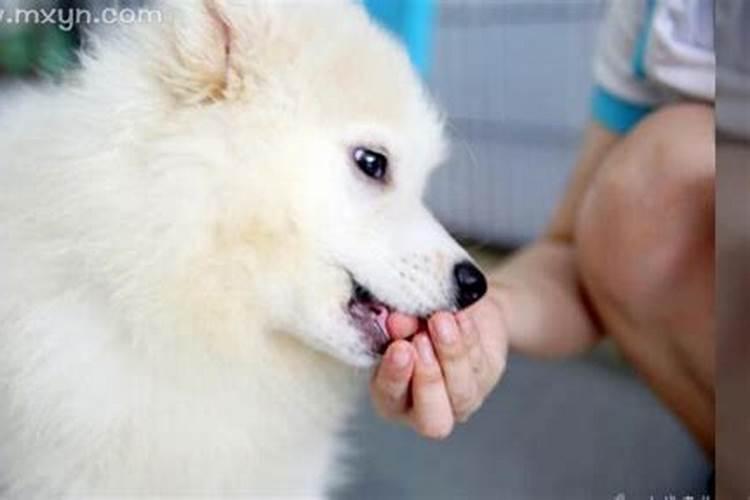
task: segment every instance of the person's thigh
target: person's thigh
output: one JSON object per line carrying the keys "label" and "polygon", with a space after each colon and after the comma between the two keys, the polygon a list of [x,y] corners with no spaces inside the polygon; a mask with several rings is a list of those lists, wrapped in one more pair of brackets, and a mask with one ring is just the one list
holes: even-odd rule
{"label": "person's thigh", "polygon": [[584,290],[604,331],[611,336],[656,392],[685,423],[709,452],[713,449],[714,403],[714,189],[715,171],[713,109],[703,105],[675,105],[656,112],[640,124],[608,154],[586,195],[576,222],[576,255]]}

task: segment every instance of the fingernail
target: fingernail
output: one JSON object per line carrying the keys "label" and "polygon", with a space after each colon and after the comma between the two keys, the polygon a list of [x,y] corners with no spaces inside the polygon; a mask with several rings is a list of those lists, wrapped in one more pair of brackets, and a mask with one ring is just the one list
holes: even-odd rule
{"label": "fingernail", "polygon": [[420,335],[416,340],[417,348],[420,358],[425,365],[433,365],[437,363],[435,356],[432,346],[428,337],[424,335]]}
{"label": "fingernail", "polygon": [[391,360],[393,364],[396,368],[402,369],[406,367],[410,362],[411,356],[408,350],[400,346],[401,348],[395,348],[391,356]]}
{"label": "fingernail", "polygon": [[439,341],[443,344],[449,345],[454,343],[457,338],[457,333],[455,324],[450,317],[446,315],[447,316],[440,316],[437,320],[435,326]]}

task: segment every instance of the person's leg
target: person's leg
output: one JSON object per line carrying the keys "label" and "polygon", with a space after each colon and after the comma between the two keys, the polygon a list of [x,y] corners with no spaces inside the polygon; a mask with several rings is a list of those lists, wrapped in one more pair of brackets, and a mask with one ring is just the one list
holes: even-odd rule
{"label": "person's leg", "polygon": [[587,193],[577,219],[575,233],[576,257],[584,288],[604,331],[614,339],[625,355],[664,401],[683,421],[709,453],[713,453],[714,419],[714,184],[715,174],[713,109],[694,104],[669,106],[647,118],[608,155]]}

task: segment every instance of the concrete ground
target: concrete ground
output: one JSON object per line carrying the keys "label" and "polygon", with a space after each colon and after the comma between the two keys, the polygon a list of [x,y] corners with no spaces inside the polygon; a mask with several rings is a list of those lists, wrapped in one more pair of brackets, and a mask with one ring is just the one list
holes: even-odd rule
{"label": "concrete ground", "polygon": [[560,363],[544,363],[516,357],[511,359],[506,376],[479,413],[444,442],[429,442],[418,437],[412,431],[379,421],[365,401],[351,431],[353,481],[334,495],[337,500],[457,499],[476,500],[493,499],[526,500],[596,500],[622,498],[659,499],[671,494],[681,499],[689,495],[699,498],[705,493],[711,468],[700,450],[678,423],[633,376],[593,357]]}

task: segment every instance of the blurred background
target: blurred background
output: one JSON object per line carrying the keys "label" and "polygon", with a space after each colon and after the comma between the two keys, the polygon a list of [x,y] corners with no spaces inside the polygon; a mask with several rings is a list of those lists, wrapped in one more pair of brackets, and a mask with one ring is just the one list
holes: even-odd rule
{"label": "blurred background", "polygon": [[[449,229],[467,241],[482,264],[490,266],[542,231],[570,172],[589,113],[590,76],[597,31],[607,0],[364,0],[371,12],[408,45],[414,62],[447,115],[454,150],[448,164],[434,176],[428,194],[429,204]],[[711,467],[692,439],[622,362],[614,348],[605,342],[599,349],[578,359],[552,363],[512,356],[506,377],[480,412],[443,443],[426,442],[407,430],[378,421],[365,398],[351,428],[351,483],[334,491],[335,499],[456,499],[567,500],[643,498],[699,498],[705,493]],[[74,51],[91,27],[78,26],[68,31],[54,25],[0,25],[0,103],[3,90],[20,80],[54,76],[75,65]],[[140,1],[0,0],[0,8],[134,8]]]}

